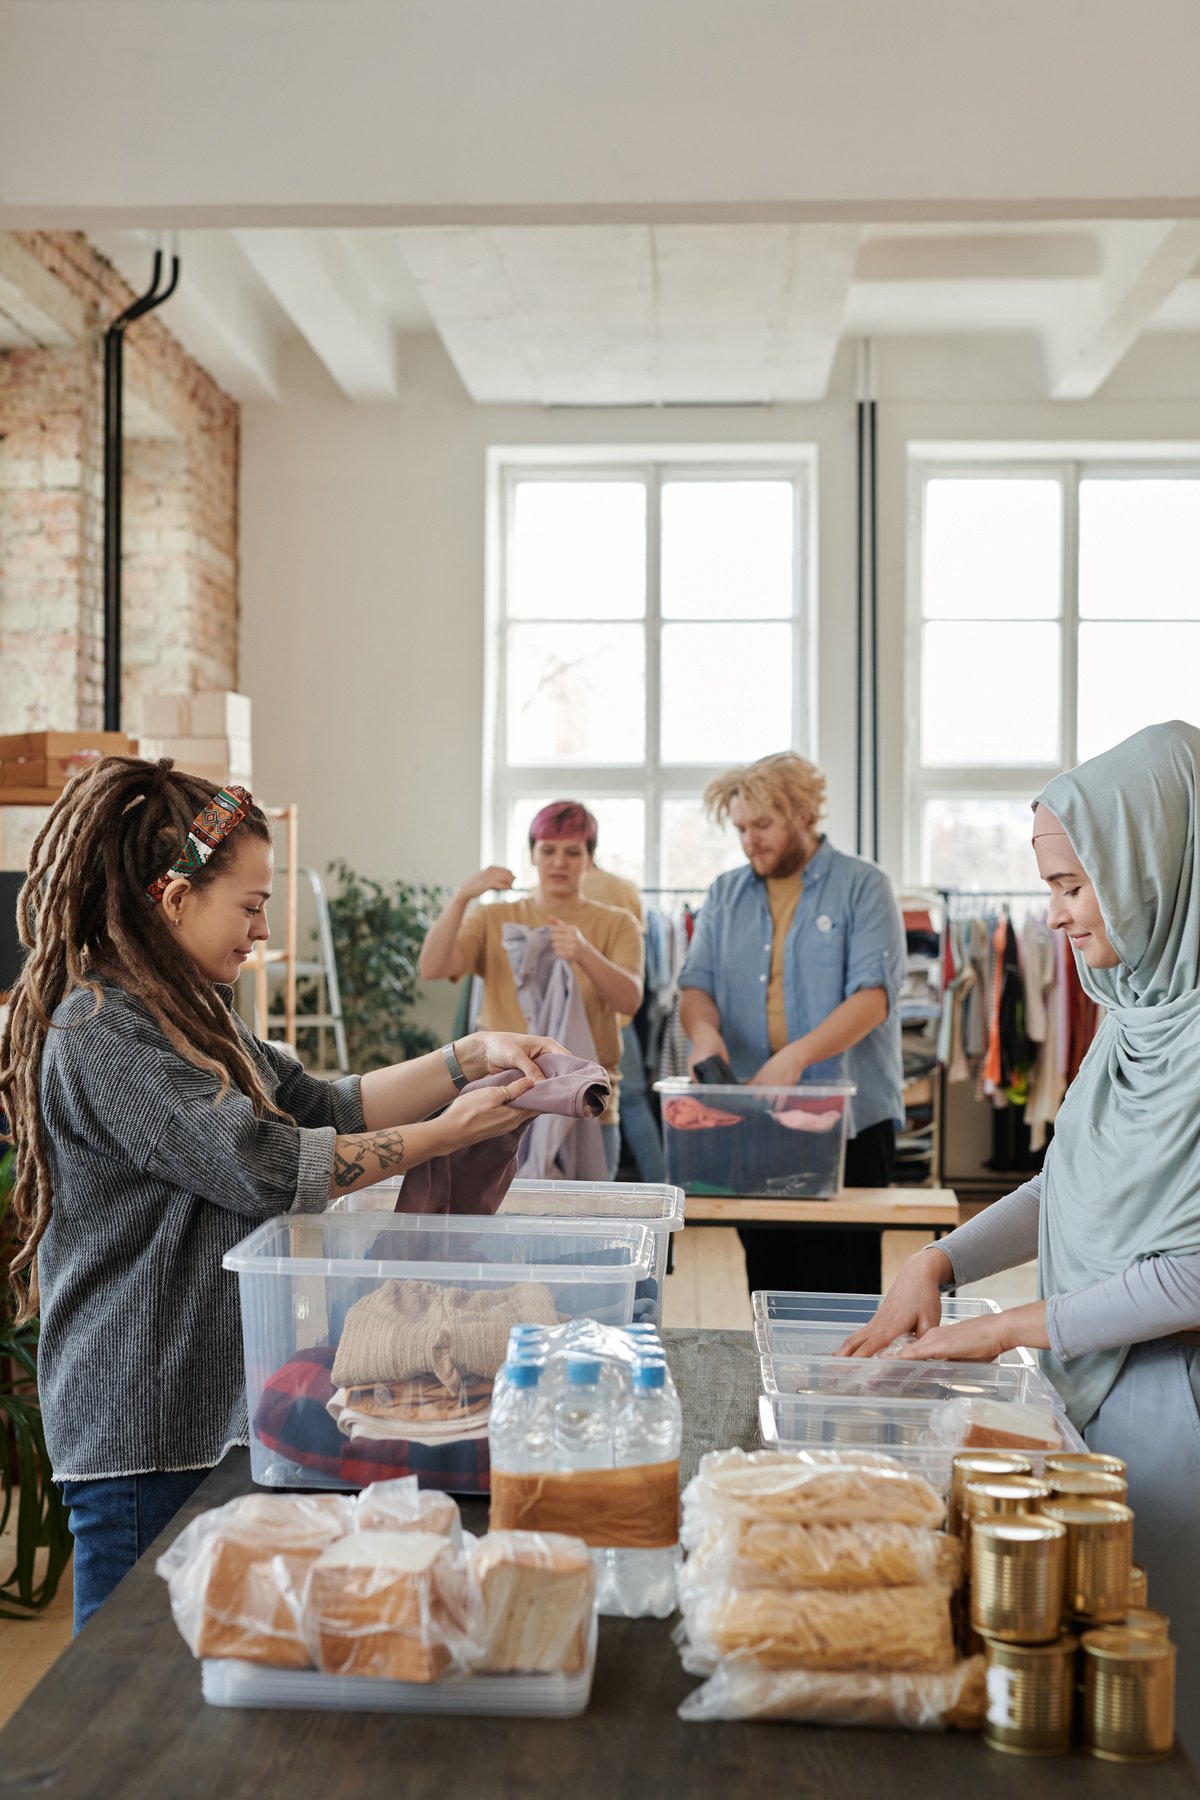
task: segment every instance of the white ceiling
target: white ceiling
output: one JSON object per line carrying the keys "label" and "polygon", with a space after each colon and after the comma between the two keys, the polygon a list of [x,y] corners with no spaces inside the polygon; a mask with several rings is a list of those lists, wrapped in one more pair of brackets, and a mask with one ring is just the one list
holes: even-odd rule
{"label": "white ceiling", "polygon": [[[290,336],[303,336],[350,401],[366,404],[395,401],[401,394],[405,334],[437,331],[471,398],[479,402],[594,406],[819,401],[840,347],[850,340],[928,337],[1034,340],[1039,347],[1045,397],[1076,400],[1098,393],[1139,339],[1163,333],[1200,338],[1200,221],[1100,221],[1022,224],[613,224],[416,228],[199,230],[178,234],[183,273],[168,321],[188,348],[237,399],[277,398],[280,349]],[[139,292],[148,276],[154,233],[121,231],[94,234],[94,240]],[[30,341],[29,321],[15,320],[0,287],[0,343]]]}

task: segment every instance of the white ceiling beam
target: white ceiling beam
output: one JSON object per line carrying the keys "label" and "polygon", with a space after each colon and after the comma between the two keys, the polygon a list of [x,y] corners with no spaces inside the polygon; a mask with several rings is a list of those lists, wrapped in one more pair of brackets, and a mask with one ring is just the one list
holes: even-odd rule
{"label": "white ceiling beam", "polygon": [[1200,258],[1200,220],[1174,222],[1125,222],[1109,226],[1109,249],[1105,272],[1090,304],[1073,303],[1068,317],[1047,344],[1048,388],[1053,399],[1091,399],[1106,382],[1173,291],[1193,272]]}
{"label": "white ceiling beam", "polygon": [[12,326],[8,335],[14,343],[43,348],[63,348],[82,340],[87,330],[86,311],[82,303],[9,233],[0,232],[0,310]]}
{"label": "white ceiling beam", "polygon": [[777,402],[815,402],[824,399],[844,328],[846,309],[861,233],[860,227],[832,224],[795,226],[789,229],[789,277],[778,325],[773,332],[771,401]]}
{"label": "white ceiling beam", "polygon": [[232,234],[242,253],[350,401],[387,404],[400,398],[395,335],[374,301],[361,272],[336,234],[292,229],[235,230]]}

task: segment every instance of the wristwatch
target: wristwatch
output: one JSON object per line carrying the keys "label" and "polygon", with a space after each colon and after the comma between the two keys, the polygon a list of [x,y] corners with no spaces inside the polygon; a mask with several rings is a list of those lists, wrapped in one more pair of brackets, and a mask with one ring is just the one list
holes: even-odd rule
{"label": "wristwatch", "polygon": [[460,1091],[467,1085],[467,1079],[456,1056],[454,1044],[443,1046],[442,1052],[448,1073],[456,1089]]}

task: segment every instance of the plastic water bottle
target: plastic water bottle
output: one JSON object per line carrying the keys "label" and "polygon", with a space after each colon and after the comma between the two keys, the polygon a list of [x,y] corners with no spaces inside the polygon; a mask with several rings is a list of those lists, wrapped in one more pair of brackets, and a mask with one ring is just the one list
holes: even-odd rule
{"label": "plastic water bottle", "polygon": [[551,1411],[541,1387],[544,1363],[531,1358],[511,1359],[500,1372],[499,1393],[494,1392],[488,1431],[490,1461],[494,1468],[510,1475],[548,1472],[554,1464]]}
{"label": "plastic water bottle", "polygon": [[[614,1441],[616,1467],[631,1468],[679,1461],[683,1424],[678,1396],[668,1380],[665,1358],[645,1357],[633,1369],[631,1392],[615,1422]],[[676,1606],[676,1577],[679,1554],[677,1541],[673,1547],[650,1550],[620,1549],[615,1554],[616,1610],[629,1617],[667,1617]]]}
{"label": "plastic water bottle", "polygon": [[[601,1360],[572,1353],[566,1359],[566,1382],[554,1401],[553,1453],[555,1470],[564,1473],[613,1468],[613,1408],[601,1380]],[[604,1548],[591,1548],[596,1573],[597,1605],[603,1610],[609,1605],[614,1589],[614,1551]]]}

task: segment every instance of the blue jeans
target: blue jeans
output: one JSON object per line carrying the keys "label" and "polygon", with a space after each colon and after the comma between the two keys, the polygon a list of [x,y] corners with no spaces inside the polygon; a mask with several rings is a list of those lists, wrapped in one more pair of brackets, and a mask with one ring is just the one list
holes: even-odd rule
{"label": "blue jeans", "polygon": [[619,1166],[620,1156],[620,1124],[600,1126],[602,1141],[608,1167],[608,1180],[614,1180]]}
{"label": "blue jeans", "polygon": [[639,1182],[661,1184],[665,1181],[663,1151],[659,1128],[650,1103],[643,1054],[633,1025],[623,1029],[623,1048],[620,1066],[621,1078],[620,1099],[621,1115],[620,1128],[635,1165]]}
{"label": "blue jeans", "polygon": [[201,1469],[60,1483],[74,1541],[74,1629],[77,1633],[170,1522],[210,1471]]}

